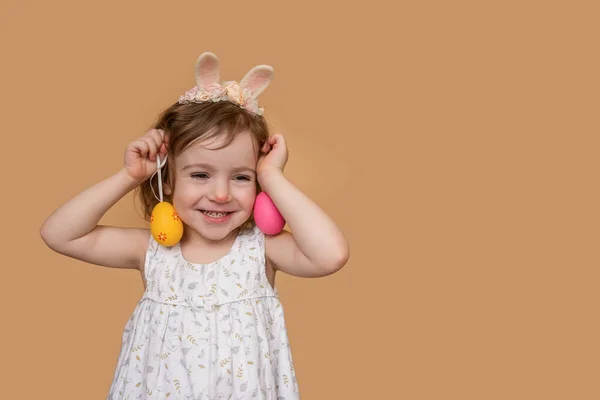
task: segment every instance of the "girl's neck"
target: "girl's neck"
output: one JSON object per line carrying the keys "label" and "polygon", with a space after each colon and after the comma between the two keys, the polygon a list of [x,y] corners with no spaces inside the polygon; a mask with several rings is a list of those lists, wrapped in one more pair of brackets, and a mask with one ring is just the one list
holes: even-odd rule
{"label": "girl's neck", "polygon": [[238,235],[240,228],[236,228],[226,237],[217,241],[208,239],[193,231],[187,225],[184,229],[184,234],[180,242],[180,247],[183,258],[187,261],[194,264],[207,264],[223,257],[227,254],[232,247]]}

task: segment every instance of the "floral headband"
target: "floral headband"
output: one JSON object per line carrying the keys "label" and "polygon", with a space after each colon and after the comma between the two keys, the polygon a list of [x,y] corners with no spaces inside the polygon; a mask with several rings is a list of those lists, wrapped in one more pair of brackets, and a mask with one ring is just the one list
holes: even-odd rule
{"label": "floral headband", "polygon": [[267,65],[260,65],[251,69],[239,83],[235,81],[230,81],[219,83],[220,78],[219,73],[219,61],[215,54],[208,52],[204,52],[198,59],[196,63],[195,73],[197,86],[187,91],[184,95],[180,96],[179,104],[228,101],[241,107],[257,115],[262,115],[264,110],[258,107],[258,96],[265,90],[272,80],[274,72],[272,67]]}

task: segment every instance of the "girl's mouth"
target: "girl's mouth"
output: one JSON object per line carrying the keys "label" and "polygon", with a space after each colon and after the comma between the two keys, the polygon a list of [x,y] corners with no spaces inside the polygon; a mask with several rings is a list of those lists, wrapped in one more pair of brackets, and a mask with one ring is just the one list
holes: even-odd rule
{"label": "girl's mouth", "polygon": [[203,214],[211,218],[212,219],[218,219],[216,220],[222,219],[226,217],[232,213],[230,212],[219,212],[204,210],[200,210]]}

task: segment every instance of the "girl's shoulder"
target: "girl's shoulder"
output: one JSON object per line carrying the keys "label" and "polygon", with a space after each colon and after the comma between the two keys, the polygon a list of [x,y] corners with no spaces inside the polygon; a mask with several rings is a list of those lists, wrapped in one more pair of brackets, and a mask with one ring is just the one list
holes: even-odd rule
{"label": "girl's shoulder", "polygon": [[139,269],[143,272],[148,252],[152,244],[153,237],[152,237],[150,229],[144,228],[131,228],[132,235],[133,241],[132,245],[136,248],[139,255]]}

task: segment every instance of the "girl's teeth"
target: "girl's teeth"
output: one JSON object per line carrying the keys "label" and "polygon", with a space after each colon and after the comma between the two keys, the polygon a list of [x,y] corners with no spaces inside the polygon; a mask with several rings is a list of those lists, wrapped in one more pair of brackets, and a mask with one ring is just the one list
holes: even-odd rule
{"label": "girl's teeth", "polygon": [[220,218],[225,216],[229,213],[225,212],[216,212],[202,211],[204,214],[214,218]]}

